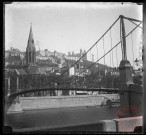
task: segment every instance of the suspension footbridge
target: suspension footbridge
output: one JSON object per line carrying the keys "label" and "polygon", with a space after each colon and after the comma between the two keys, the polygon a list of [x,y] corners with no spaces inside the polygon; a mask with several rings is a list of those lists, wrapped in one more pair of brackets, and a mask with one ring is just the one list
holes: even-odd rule
{"label": "suspension footbridge", "polygon": [[[49,80],[48,84],[54,84],[49,87],[42,88],[36,89],[18,90],[12,94],[9,90],[5,100],[7,108],[6,111],[8,111],[11,106],[17,102],[19,103],[19,96],[27,93],[31,93],[48,91],[52,92],[61,91],[61,92],[66,91],[88,91],[92,92],[96,91],[101,92],[106,92],[106,94],[113,94],[118,93],[120,96],[120,103],[121,107],[128,105],[133,105],[137,107],[142,111],[142,103],[141,99],[143,94],[142,87],[141,85],[137,85],[133,83],[133,79],[132,75],[133,71],[133,68],[130,63],[134,64],[134,56],[135,58],[133,51],[134,40],[133,36],[136,29],[140,29],[142,32],[142,26],[141,28],[142,21],[132,18],[126,17],[122,15],[120,15],[116,20],[106,31],[88,50],[87,52],[82,55],[79,59],[70,65],[68,69],[67,69],[63,72],[57,78],[53,78]],[[88,78],[87,71],[91,68],[97,64],[103,62],[104,65],[109,65],[109,68],[113,70],[114,68],[118,69],[120,81],[119,82],[119,86],[115,88],[113,87],[102,87],[105,85],[100,86],[96,85],[96,87],[88,87],[86,86]],[[80,72],[73,76],[69,77],[65,79],[66,74],[70,71],[71,68],[77,66],[77,65],[82,63],[82,60],[85,55],[87,55],[91,56],[91,53],[95,51],[96,53],[97,58],[94,63],[93,61],[88,67],[85,68]],[[116,43],[114,43],[114,38],[112,35],[112,30],[114,26],[118,23],[119,20],[120,22],[120,31],[119,36],[120,40]],[[131,31],[126,34],[125,26],[124,22],[125,20],[130,22],[135,26]],[[131,34],[131,45],[132,49],[130,50],[126,49],[128,48],[126,42],[130,36]],[[124,114],[125,117],[131,115],[129,116],[134,116],[136,115],[129,111],[128,110],[127,114]],[[128,57],[131,50],[132,57],[131,55],[128,59]],[[99,82],[102,83],[100,79],[95,83]],[[70,98],[69,96],[66,96],[65,99]],[[98,52],[100,51],[103,53],[102,55]],[[77,98],[75,94],[73,98]],[[72,102],[76,102],[73,99],[72,100]],[[107,37],[108,35],[108,40],[106,41]],[[108,74],[104,75],[108,77]],[[88,95],[85,97],[88,98]],[[118,51],[119,49],[120,47],[120,51]],[[110,83],[110,79],[109,77],[109,81]],[[106,45],[107,43],[108,47]],[[93,99],[92,97],[91,100]]]}

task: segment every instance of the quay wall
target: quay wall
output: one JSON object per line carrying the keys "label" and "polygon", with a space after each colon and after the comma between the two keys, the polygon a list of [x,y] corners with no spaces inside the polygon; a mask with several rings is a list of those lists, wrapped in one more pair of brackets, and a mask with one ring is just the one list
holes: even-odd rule
{"label": "quay wall", "polygon": [[128,132],[129,133],[143,133],[143,116],[140,116],[136,117],[130,117],[117,119],[105,120],[101,120],[97,122],[88,123],[71,125],[63,125],[63,124],[59,126],[51,126],[53,127],[48,126],[38,127],[30,128],[14,129],[14,132],[27,132],[34,133],[38,131],[38,132],[40,131],[46,133],[45,131],[50,131],[48,132],[55,131],[83,131],[87,132],[85,131],[105,132],[109,132],[113,133],[115,132],[124,133]]}
{"label": "quay wall", "polygon": [[20,102],[22,110],[27,110],[40,109],[55,108],[70,107],[87,106],[92,106],[101,105],[101,104],[106,96],[107,98],[111,99],[115,98],[114,99],[118,98],[118,96],[117,94],[101,94],[97,95],[83,95],[67,96],[51,96],[35,97],[19,97]]}

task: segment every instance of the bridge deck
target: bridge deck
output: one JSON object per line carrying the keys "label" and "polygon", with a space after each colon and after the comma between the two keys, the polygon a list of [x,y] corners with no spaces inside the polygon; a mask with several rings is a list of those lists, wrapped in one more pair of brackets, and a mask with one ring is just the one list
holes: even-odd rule
{"label": "bridge deck", "polygon": [[17,92],[11,93],[9,97],[13,97],[27,93],[35,92],[44,91],[49,91],[50,90],[52,91],[55,90],[53,91],[57,90],[70,91],[68,90],[82,91],[100,91],[98,92],[102,91],[107,92],[111,93],[109,92],[118,93],[119,89],[120,88],[42,88],[40,89],[32,89],[24,90]]}

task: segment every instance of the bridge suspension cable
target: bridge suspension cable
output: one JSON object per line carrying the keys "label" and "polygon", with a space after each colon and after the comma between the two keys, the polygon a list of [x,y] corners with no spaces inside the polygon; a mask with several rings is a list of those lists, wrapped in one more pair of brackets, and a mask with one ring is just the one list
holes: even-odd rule
{"label": "bridge suspension cable", "polygon": [[[85,71],[91,67],[103,58],[106,56],[104,55],[107,55],[109,53],[123,41],[119,41],[117,44],[106,53],[96,61],[85,69],[81,72],[78,74],[76,75],[79,75],[83,73]],[[132,28],[134,29],[130,31],[125,37],[125,38],[129,36],[142,22],[140,23],[134,28]]]}
{"label": "bridge suspension cable", "polygon": [[97,61],[98,59],[98,48],[96,43],[97,55]]}
{"label": "bridge suspension cable", "polygon": [[[77,76],[79,76],[81,74],[94,65],[103,58],[109,53],[123,41],[120,41],[106,53],[96,61],[85,69],[81,72],[76,75]],[[125,38],[129,36],[142,22],[140,23],[128,33],[125,37]],[[71,77],[70,79],[72,79]],[[75,77],[75,76],[74,75],[74,77]]]}
{"label": "bridge suspension cable", "polygon": [[[139,22],[143,22],[140,20],[136,19],[123,16],[124,19],[128,19],[129,20]],[[138,27],[139,27],[139,26],[138,25]]]}
{"label": "bridge suspension cable", "polygon": [[133,61],[133,69],[134,67],[134,56],[133,43],[133,39],[132,34],[131,32],[131,37],[132,45],[132,49]]}
{"label": "bridge suspension cable", "polygon": [[[105,53],[104,54],[103,56],[98,59],[97,59],[97,61],[94,62],[93,64],[92,64],[82,71],[82,72],[79,73],[76,76],[78,76],[78,79],[80,74],[82,74],[85,71],[94,65],[93,65],[96,64],[97,62],[100,61],[102,58],[105,58],[105,56],[109,53],[116,47],[117,50],[117,46],[122,42],[122,40],[119,41],[118,43],[107,52]],[[132,33],[136,28],[138,28],[140,24],[143,22],[140,22],[138,25],[137,24],[135,28],[134,27],[132,31],[130,31],[124,38],[128,37],[131,34],[132,37]],[[92,48],[88,50],[88,53]],[[75,76],[73,76],[72,78],[75,78]],[[132,43],[133,43],[133,40],[132,40]],[[98,41],[102,38],[99,39]],[[81,59],[83,56],[80,58]],[[120,34],[122,33],[120,32]],[[84,78],[81,78],[84,79]],[[48,90],[48,89],[45,89]],[[104,37],[104,35],[103,36]],[[88,54],[86,53],[86,54]],[[65,82],[66,83],[66,81]],[[43,89],[44,90],[44,88]],[[39,91],[39,89],[38,90]],[[79,89],[79,90],[81,90]],[[121,28],[121,27],[120,27]],[[133,39],[133,38],[132,38]],[[97,43],[97,42],[96,42]],[[96,44],[95,44],[96,45]],[[93,47],[93,46],[92,46]],[[85,54],[84,54],[85,55]],[[74,64],[75,65],[75,64]],[[62,89],[61,89],[62,90]],[[67,89],[68,90],[68,89]],[[36,90],[35,90],[36,91]],[[20,92],[21,93],[21,92]],[[27,92],[26,93],[27,93]]]}
{"label": "bridge suspension cable", "polygon": [[116,46],[116,54],[117,64],[117,68],[118,66],[118,60],[117,49],[118,46]]}
{"label": "bridge suspension cable", "polygon": [[[104,42],[104,35],[103,38],[103,48],[104,54],[105,56],[105,51]],[[105,57],[104,58],[104,66],[105,64]]]}
{"label": "bridge suspension cable", "polygon": [[[99,39],[99,40],[95,42],[93,46],[89,49],[87,49],[89,50],[85,53],[74,63],[64,72],[57,78],[59,78],[64,74],[69,71],[69,69],[79,62],[81,59],[82,58],[97,44],[104,36],[114,25],[118,20],[119,20],[120,16],[118,18],[109,28]],[[81,72],[76,75],[78,76],[85,71],[91,67],[97,62],[103,58],[111,51],[116,47],[120,44],[119,43],[122,43],[122,40],[120,40],[120,42],[117,44],[106,53],[99,59],[92,64]],[[139,25],[143,22],[141,22],[137,25],[136,26],[131,32],[128,32],[130,33],[126,36],[122,38],[125,38],[131,34],[138,26],[139,28]],[[121,25],[120,27],[120,36],[121,34]],[[117,64],[118,62],[118,57],[117,59]],[[123,52],[123,47],[122,50]]]}
{"label": "bridge suspension cable", "polygon": [[119,16],[116,21],[112,24],[102,36],[91,46],[91,49],[90,47],[86,53],[85,53],[73,64],[64,72],[59,76],[61,76],[67,72],[69,71],[69,69],[79,62],[93,47],[101,40],[104,36],[115,24],[120,18]]}
{"label": "bridge suspension cable", "polygon": [[[113,52],[112,50],[112,54],[110,53],[111,54],[112,64],[114,68],[113,56]],[[111,49],[112,47],[112,39],[111,30],[110,28],[110,32],[111,44]]]}
{"label": "bridge suspension cable", "polygon": [[92,62],[92,54],[90,49],[90,59]]}
{"label": "bridge suspension cable", "polygon": [[[137,24],[132,21],[128,19],[126,20],[128,20],[132,23],[136,25],[137,27]],[[142,29],[142,27],[138,26],[138,27]]]}

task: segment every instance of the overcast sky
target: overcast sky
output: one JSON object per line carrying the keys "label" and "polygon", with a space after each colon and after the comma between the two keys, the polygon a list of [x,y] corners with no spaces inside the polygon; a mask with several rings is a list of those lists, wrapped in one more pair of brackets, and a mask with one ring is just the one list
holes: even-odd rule
{"label": "overcast sky", "polygon": [[[142,5],[138,5],[130,3],[124,3],[123,5],[120,3],[86,3],[17,3],[7,4],[5,7],[5,49],[9,49],[11,46],[19,49],[24,52],[26,49],[30,28],[30,24],[32,23],[32,28],[35,44],[37,50],[39,49],[37,41],[41,50],[47,49],[52,52],[55,50],[59,52],[66,53],[74,51],[75,53],[79,52],[80,48],[87,50],[93,45],[121,14],[127,17],[133,18],[137,19],[142,20],[143,16],[142,11]],[[138,57],[139,53],[138,49],[139,49],[140,40],[141,36],[139,27],[132,35],[133,39],[134,51],[134,57]],[[120,25],[119,20],[111,31],[112,39],[112,46],[113,46],[120,41],[120,32],[119,34]],[[104,44],[107,52],[111,45],[110,31],[104,38]],[[132,30],[136,26],[125,19],[125,21],[126,34]],[[103,55],[103,40],[97,45],[102,47],[98,47],[98,58]],[[132,44],[131,35],[127,40],[128,55],[133,52],[128,53],[133,49],[130,49]],[[97,57],[97,50],[95,47],[88,56],[89,58],[91,54],[94,54],[94,61]],[[121,57],[120,54],[121,53],[120,49],[120,45],[118,51],[118,56]],[[128,57],[132,60],[132,54]],[[113,53],[114,57],[115,57],[116,53]],[[116,60],[114,60],[114,64],[116,64]]]}

